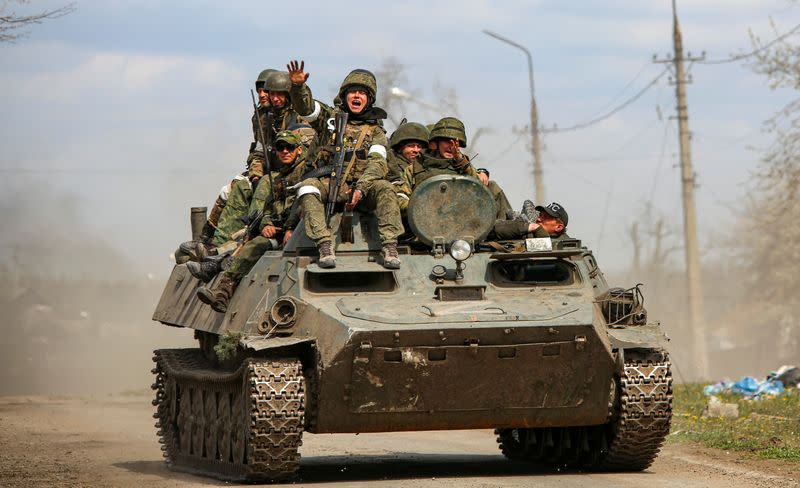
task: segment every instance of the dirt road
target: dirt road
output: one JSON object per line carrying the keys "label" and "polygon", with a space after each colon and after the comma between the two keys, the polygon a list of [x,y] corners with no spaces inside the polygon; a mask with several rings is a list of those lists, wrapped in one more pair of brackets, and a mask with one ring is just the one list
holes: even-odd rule
{"label": "dirt road", "polygon": [[[459,487],[649,487],[711,487],[800,487],[800,466],[781,462],[745,459],[736,454],[682,445],[668,445],[650,470],[643,473],[544,473],[507,462],[499,453],[491,431],[458,431],[355,435],[304,435],[299,486]],[[30,397],[0,397],[0,487],[185,487],[230,486],[223,482],[168,470],[162,461],[155,437],[149,396],[137,395],[84,398]]]}

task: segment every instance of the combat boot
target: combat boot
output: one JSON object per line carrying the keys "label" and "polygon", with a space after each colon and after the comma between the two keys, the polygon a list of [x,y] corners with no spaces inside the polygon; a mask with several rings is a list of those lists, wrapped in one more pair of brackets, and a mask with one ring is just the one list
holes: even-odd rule
{"label": "combat boot", "polygon": [[200,262],[190,261],[185,264],[191,275],[205,283],[211,281],[221,270],[221,259],[210,259]]}
{"label": "combat boot", "polygon": [[318,262],[318,266],[322,268],[333,268],[336,266],[335,259],[335,255],[332,241],[325,241],[320,243],[318,247],[320,256]]}
{"label": "combat boot", "polygon": [[202,302],[210,305],[212,309],[223,314],[227,311],[228,304],[234,293],[237,285],[228,275],[223,274],[214,287],[205,286],[199,287],[196,293],[198,297]]}
{"label": "combat boot", "polygon": [[397,243],[386,243],[383,244],[381,253],[382,257],[382,264],[385,268],[390,269],[399,269],[401,264],[401,263],[397,249]]}
{"label": "combat boot", "polygon": [[530,200],[525,200],[522,207],[521,216],[529,223],[535,222],[537,217],[538,212],[536,211],[534,203]]}
{"label": "combat boot", "polygon": [[189,261],[201,261],[208,256],[208,251],[205,245],[199,241],[188,241],[181,243],[175,253],[175,259],[177,264],[183,264]]}

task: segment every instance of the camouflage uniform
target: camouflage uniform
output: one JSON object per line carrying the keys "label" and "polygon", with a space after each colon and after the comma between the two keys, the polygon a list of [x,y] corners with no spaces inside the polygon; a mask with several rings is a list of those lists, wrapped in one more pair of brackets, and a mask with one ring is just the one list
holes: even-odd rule
{"label": "camouflage uniform", "polygon": [[[301,136],[288,131],[283,131],[277,134],[275,142],[281,141],[304,148],[291,165],[281,164],[280,170],[271,172],[272,179],[275,189],[275,200],[273,205],[270,181],[268,177],[261,177],[254,193],[246,184],[237,185],[238,192],[233,194],[223,212],[218,233],[225,229],[229,235],[245,227],[241,218],[263,210],[263,215],[255,229],[257,235],[245,243],[224,273],[215,288],[202,287],[197,290],[198,297],[217,311],[224,312],[239,282],[252,268],[266,251],[280,248],[278,241],[285,232],[293,230],[299,221],[295,194],[289,189],[299,182],[304,174],[313,169],[306,161],[306,147],[301,144]],[[269,225],[283,228],[272,238],[267,238],[262,235],[263,229]],[[248,191],[252,194],[252,198],[247,202]]]}
{"label": "camouflage uniform", "polygon": [[[468,176],[478,179],[478,174],[466,155],[462,155],[459,159],[438,157],[436,151],[426,150],[417,159],[414,163],[405,167],[399,194],[407,196],[400,200],[401,208],[406,209],[411,194],[417,185],[432,177],[445,174]],[[445,117],[429,128],[430,140],[441,139],[451,139],[458,140],[461,147],[466,147],[466,134],[462,122],[452,117]]]}
{"label": "camouflage uniform", "polygon": [[511,240],[528,238],[532,237],[537,238],[549,237],[552,239],[568,239],[570,238],[566,232],[566,226],[568,223],[568,215],[564,207],[557,203],[553,202],[546,207],[538,206],[534,208],[540,212],[544,212],[560,220],[564,227],[561,232],[550,234],[543,227],[539,226],[531,233],[528,232],[529,222],[522,220],[500,220],[496,221],[490,238],[500,240]]}
{"label": "camouflage uniform", "polygon": [[[396,244],[398,236],[404,232],[394,188],[386,179],[388,172],[386,157],[387,139],[381,122],[386,116],[385,111],[368,103],[361,113],[349,116],[343,139],[345,146],[345,180],[349,188],[362,191],[362,198],[356,207],[360,210],[373,211],[378,221],[378,230],[382,244]],[[348,88],[357,85],[368,87],[371,103],[374,99],[376,86],[373,75],[365,70],[354,70],[346,77],[341,86],[338,98],[343,101],[342,108],[334,108],[314,101],[307,85],[292,85],[291,97],[295,110],[321,131],[320,140],[329,145],[332,137],[322,123],[334,117],[337,110],[346,110],[345,96]],[[303,181],[298,191],[307,235],[319,246],[332,240],[331,233],[325,222],[324,202],[328,201],[329,178],[314,178]],[[339,194],[342,200],[348,197],[343,187]],[[322,167],[324,163],[318,161],[317,165]]]}
{"label": "camouflage uniform", "polygon": [[269,177],[265,176],[260,178],[254,192],[248,179],[237,182],[234,186],[226,206],[222,213],[214,238],[214,245],[218,246],[230,240],[232,235],[244,227],[243,219],[260,211],[264,211],[261,221],[256,227],[257,232],[269,225],[278,225],[274,221],[283,222],[284,231],[293,229],[299,219],[299,215],[296,211],[293,216],[290,212],[295,200],[295,194],[287,189],[298,183],[303,175],[312,169],[311,165],[307,163],[307,148],[302,146],[300,137],[288,131],[281,131],[274,142],[282,141],[305,148],[291,165],[281,165],[277,167],[280,171],[271,171],[272,179],[275,186],[275,206],[272,205],[272,194]]}
{"label": "camouflage uniform", "polygon": [[[262,141],[274,140],[276,135],[280,132],[286,130],[291,126],[304,121],[292,107],[290,91],[291,83],[286,73],[275,70],[264,70],[271,71],[264,79],[263,88],[269,91],[285,92],[290,95],[284,107],[275,107],[268,105],[259,105],[257,112],[259,116],[260,123],[254,112],[251,121],[253,136],[253,141],[250,145],[248,160],[248,176],[253,177],[259,177],[264,175],[264,152],[261,146]],[[272,152],[269,163],[271,168],[279,167],[280,163]],[[259,135],[259,128],[263,128],[263,133]],[[268,123],[271,116],[272,124]]]}
{"label": "camouflage uniform", "polygon": [[392,182],[402,182],[404,175],[405,169],[412,163],[402,155],[402,150],[405,144],[411,142],[419,142],[423,150],[427,149],[429,138],[429,131],[424,125],[413,122],[407,122],[400,125],[395,131],[390,138],[391,150],[388,155],[387,159],[388,167],[388,179]]}

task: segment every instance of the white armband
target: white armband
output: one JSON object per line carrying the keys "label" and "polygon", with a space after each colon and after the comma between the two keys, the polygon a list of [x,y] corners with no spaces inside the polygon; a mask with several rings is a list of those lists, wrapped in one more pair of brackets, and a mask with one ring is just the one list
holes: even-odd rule
{"label": "white armband", "polygon": [[381,155],[386,160],[387,154],[386,148],[382,145],[376,145],[378,144],[370,146],[368,153],[369,154],[375,153]]}
{"label": "white armband", "polygon": [[312,185],[306,185],[300,187],[297,192],[297,199],[307,194],[315,194],[321,197],[321,194],[319,189]]}
{"label": "white armband", "polygon": [[316,121],[319,116],[321,112],[321,105],[315,99],[314,104],[314,109],[311,114],[297,117],[302,121],[308,123]]}

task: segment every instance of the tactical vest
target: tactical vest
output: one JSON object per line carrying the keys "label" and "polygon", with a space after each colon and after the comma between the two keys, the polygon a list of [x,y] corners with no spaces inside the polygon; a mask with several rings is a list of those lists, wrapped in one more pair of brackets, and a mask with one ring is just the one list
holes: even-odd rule
{"label": "tactical vest", "polygon": [[[272,111],[273,124],[272,129],[272,139],[278,133],[286,129],[293,124],[298,122],[298,114],[288,107],[284,107],[280,109],[274,109],[268,106],[260,107],[258,111],[261,120],[261,124],[265,132],[264,136],[266,141],[267,121],[267,116],[268,112]],[[253,134],[254,140],[258,142],[262,141],[258,134],[259,124],[254,115],[251,119],[253,128]]]}
{"label": "tactical vest", "polygon": [[346,150],[344,164],[345,168],[351,167],[346,180],[348,182],[356,181],[360,178],[367,166],[367,158],[369,149],[372,144],[373,132],[378,125],[374,123],[367,122],[363,123],[347,123],[343,139]]}

